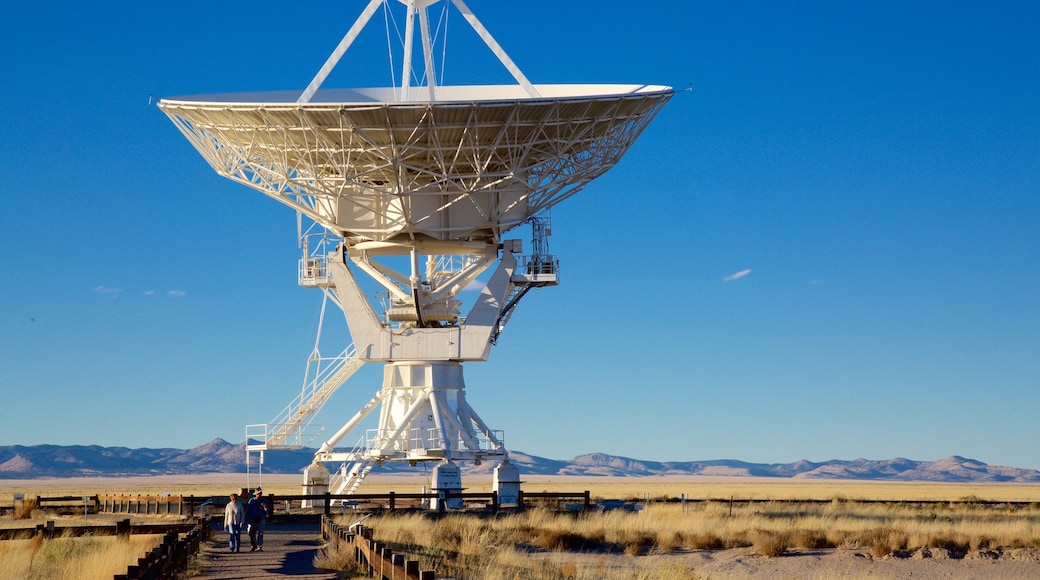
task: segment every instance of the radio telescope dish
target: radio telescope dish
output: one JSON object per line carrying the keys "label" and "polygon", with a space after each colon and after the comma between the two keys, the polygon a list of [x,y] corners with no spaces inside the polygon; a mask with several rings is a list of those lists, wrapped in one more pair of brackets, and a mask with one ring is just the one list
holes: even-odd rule
{"label": "radio telescope dish", "polygon": [[258,190],[298,210],[337,235],[376,241],[423,238],[438,240],[498,240],[501,234],[569,197],[615,164],[674,92],[670,87],[639,85],[536,85],[539,97],[530,97],[521,86],[437,86],[434,100],[399,100],[400,89],[319,90],[308,103],[296,103],[297,93],[245,93],[162,100],[160,106],[219,174]]}
{"label": "radio telescope dish", "polygon": [[[385,88],[320,89],[326,78],[378,9],[398,5],[390,0],[369,0],[366,8],[304,91],[237,93],[161,99],[159,106],[217,173],[288,205],[317,225],[300,236],[299,284],[323,290],[322,321],[301,392],[272,422],[246,427],[247,458],[273,449],[300,448],[322,435],[310,421],[323,405],[363,362],[384,363],[383,386],[363,408],[322,444],[305,473],[304,493],[353,493],[374,465],[387,461],[434,462],[432,489],[447,492],[461,491],[461,475],[454,462],[496,460],[493,486],[503,504],[517,501],[520,471],[509,462],[502,433],[491,429],[466,401],[463,362],[485,361],[521,298],[531,289],[558,284],[558,260],[548,251],[549,211],[615,165],[675,92],[670,86],[634,84],[531,84],[462,0],[449,0],[517,82],[513,85],[446,86],[436,83],[435,39],[426,10],[441,0],[398,0],[406,9],[401,84]],[[322,357],[318,345],[327,301],[341,307],[354,343],[334,357]],[[378,428],[367,431],[349,453],[336,447],[378,408]],[[523,222],[532,225],[531,254],[524,255],[521,240],[503,237]],[[466,314],[457,294],[475,284],[481,291]],[[425,67],[411,66],[416,20]],[[374,301],[357,280],[363,274],[384,289]],[[460,507],[461,500],[442,495],[432,507]],[[324,466],[342,461],[334,478]],[[425,79],[425,86],[410,86],[413,76]],[[492,268],[486,283],[478,277]]]}

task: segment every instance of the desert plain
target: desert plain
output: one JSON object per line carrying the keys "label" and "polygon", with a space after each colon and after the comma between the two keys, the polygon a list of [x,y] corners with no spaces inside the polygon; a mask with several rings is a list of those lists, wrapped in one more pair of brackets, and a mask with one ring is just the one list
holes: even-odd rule
{"label": "desert plain", "polygon": [[[864,500],[884,500],[902,502],[1015,502],[1017,506],[979,512],[978,518],[999,529],[1005,513],[1019,538],[1013,547],[984,542],[959,555],[944,549],[912,549],[882,554],[865,546],[806,547],[793,544],[780,556],[763,555],[757,547],[719,547],[712,549],[651,550],[640,556],[612,553],[540,552],[529,555],[564,566],[576,566],[580,569],[609,571],[607,577],[642,578],[1039,578],[1040,568],[1040,485],[1007,483],[934,483],[774,479],[770,478],[685,476],[665,477],[609,477],[525,476],[524,491],[589,492],[594,499],[656,500],[685,498],[691,500],[829,500],[837,505]],[[75,497],[96,494],[221,496],[244,487],[262,486],[269,495],[301,494],[300,475],[264,474],[204,474],[111,478],[0,479],[0,505],[11,505],[14,494]],[[375,474],[366,479],[362,493],[419,493],[427,483],[424,477]],[[656,502],[640,512],[624,516],[645,527],[670,509],[668,518],[675,518],[675,501],[666,506]],[[475,476],[463,480],[466,491],[490,491],[491,478]],[[741,526],[740,512],[727,526]],[[759,520],[748,517],[747,526],[759,526]],[[5,527],[14,524],[8,519],[0,522]],[[919,517],[930,517],[926,510]],[[1024,509],[1021,502],[1032,504]]]}

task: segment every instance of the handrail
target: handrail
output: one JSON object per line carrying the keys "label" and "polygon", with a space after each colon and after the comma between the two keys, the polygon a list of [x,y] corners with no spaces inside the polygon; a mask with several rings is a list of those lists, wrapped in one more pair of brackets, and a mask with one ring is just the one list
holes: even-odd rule
{"label": "handrail", "polygon": [[327,516],[322,516],[321,525],[322,538],[334,549],[341,543],[346,543],[354,548],[354,554],[358,565],[367,570],[369,575],[379,578],[403,578],[409,580],[434,580],[435,572],[431,570],[419,571],[419,560],[406,560],[403,554],[396,554],[382,543],[374,541],[371,528],[358,524],[347,527],[339,525]]}
{"label": "handrail", "polygon": [[114,575],[114,580],[127,580],[139,578],[172,578],[188,568],[188,559],[198,554],[205,531],[209,525],[208,520],[196,524],[182,540],[176,530],[166,533],[161,544],[147,553],[143,558],[139,558],[137,565],[131,565],[127,567],[127,573]]}
{"label": "handrail", "polygon": [[[319,436],[321,432],[314,433],[306,431],[310,419],[324,404],[328,399],[363,363],[358,355],[354,345],[350,344],[338,356],[330,358],[316,358],[311,361],[319,364],[319,371],[303,390],[268,424],[264,434],[263,447],[284,445],[294,431],[299,431],[296,438],[311,437],[307,442],[299,441],[294,444],[301,446],[305,445]],[[321,361],[330,361],[324,368],[320,368]]]}

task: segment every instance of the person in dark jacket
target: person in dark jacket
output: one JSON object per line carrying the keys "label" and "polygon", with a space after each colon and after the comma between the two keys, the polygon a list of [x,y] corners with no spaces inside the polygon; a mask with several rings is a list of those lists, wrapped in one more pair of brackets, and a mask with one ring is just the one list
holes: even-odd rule
{"label": "person in dark jacket", "polygon": [[254,497],[247,506],[245,512],[245,521],[248,526],[248,534],[250,539],[251,551],[262,551],[264,530],[267,517],[270,511],[270,505],[266,498],[263,497],[261,488],[257,488],[254,493]]}

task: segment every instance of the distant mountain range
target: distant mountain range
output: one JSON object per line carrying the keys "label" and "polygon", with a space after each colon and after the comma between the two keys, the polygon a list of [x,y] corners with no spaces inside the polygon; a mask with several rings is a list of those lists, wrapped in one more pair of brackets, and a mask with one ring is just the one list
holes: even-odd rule
{"label": "distant mountain range", "polygon": [[[751,463],[734,460],[671,462],[646,461],[598,453],[583,455],[567,460],[553,460],[513,451],[509,457],[526,475],[614,476],[677,476],[682,475],[762,477],[804,479],[868,480],[949,482],[1040,482],[1040,471],[1009,467],[991,466],[975,460],[954,456],[936,461],[917,461],[901,458],[886,460],[833,460],[819,463],[806,461],[782,464]],[[0,446],[0,479],[56,477],[97,477],[244,472],[245,443],[234,445],[218,438],[206,444],[188,450],[87,446]],[[264,473],[300,473],[313,457],[314,448],[295,451],[274,451],[265,453]],[[425,473],[424,468],[389,463],[377,468],[377,473]],[[463,471],[472,474],[490,473],[494,467],[490,462],[480,465],[462,464]]]}

